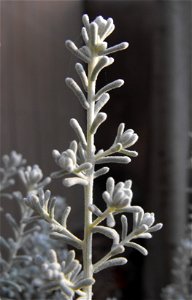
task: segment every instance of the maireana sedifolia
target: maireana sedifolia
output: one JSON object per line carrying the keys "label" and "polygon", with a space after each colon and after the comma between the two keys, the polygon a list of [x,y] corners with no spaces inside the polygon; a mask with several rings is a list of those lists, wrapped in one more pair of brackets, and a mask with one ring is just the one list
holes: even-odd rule
{"label": "maireana sedifolia", "polygon": [[[57,204],[56,198],[52,196],[50,191],[43,189],[50,179],[43,180],[37,165],[24,171],[19,171],[22,180],[29,190],[23,201],[33,214],[29,216],[29,220],[43,219],[48,223],[51,237],[82,251],[82,265],[76,258],[75,250],[70,250],[62,261],[54,249],[50,249],[47,259],[39,257],[35,261],[43,269],[47,282],[43,289],[60,291],[60,299],[70,300],[75,298],[87,300],[91,300],[93,296],[92,288],[95,283],[94,275],[109,267],[126,264],[128,260],[122,255],[126,247],[134,248],[145,255],[149,252],[134,239],[143,238],[152,238],[152,233],[162,228],[162,223],[154,224],[155,218],[153,213],[145,213],[140,206],[132,205],[132,183],[130,179],[123,182],[116,182],[111,176],[106,179],[106,190],[101,194],[106,206],[103,211],[97,206],[93,191],[94,183],[97,178],[106,174],[110,171],[109,164],[114,163],[126,164],[130,163],[132,158],[137,156],[137,152],[129,148],[136,143],[138,136],[132,129],[126,129],[125,124],[121,123],[117,129],[117,134],[108,150],[97,149],[94,140],[96,134],[99,128],[107,118],[107,114],[101,111],[110,98],[109,92],[124,85],[123,79],[118,79],[105,85],[101,89],[97,88],[97,78],[102,70],[115,62],[110,54],[123,50],[129,46],[126,41],[109,48],[106,39],[113,31],[115,27],[112,18],[105,19],[99,16],[91,23],[87,15],[83,15],[83,27],[81,31],[84,45],[78,48],[71,40],[66,40],[66,46],[82,63],[78,62],[75,66],[76,71],[81,81],[81,86],[73,78],[66,78],[66,84],[78,99],[87,116],[87,126],[85,131],[74,117],[69,121],[76,135],[76,139],[70,142],[68,149],[61,152],[53,149],[53,157],[59,169],[52,174],[51,178],[62,178],[64,184],[67,188],[78,184],[82,186],[84,194],[84,227],[84,234],[82,239],[76,236],[68,227],[67,220],[71,210],[71,206],[66,206],[60,218],[55,215],[55,208]],[[93,239],[96,232],[111,240],[111,246],[106,253],[100,260],[93,262]],[[116,217],[119,213],[121,222],[121,234],[116,230]],[[128,214],[132,216],[133,223],[132,228],[128,228]]]}

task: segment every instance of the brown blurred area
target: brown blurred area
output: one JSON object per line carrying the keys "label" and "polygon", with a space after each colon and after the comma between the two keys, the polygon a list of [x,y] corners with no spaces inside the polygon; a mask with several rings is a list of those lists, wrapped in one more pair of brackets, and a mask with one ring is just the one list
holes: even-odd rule
{"label": "brown blurred area", "polygon": [[[188,132],[192,129],[191,72],[191,55],[192,1],[144,1],[114,0],[64,1],[32,0],[16,1],[1,1],[1,72],[0,151],[2,155],[14,149],[25,157],[30,165],[38,163],[46,175],[57,169],[51,155],[52,149],[64,151],[75,136],[69,124],[70,118],[75,117],[84,128],[86,122],[85,113],[74,96],[65,85],[65,77],[77,77],[74,70],[74,64],[77,60],[65,48],[65,40],[69,38],[78,45],[82,43],[80,35],[82,13],[88,13],[91,20],[100,15],[113,18],[117,30],[108,38],[109,46],[125,40],[130,43],[128,50],[114,55],[115,63],[102,73],[98,83],[98,87],[118,78],[125,79],[125,84],[122,88],[111,92],[111,100],[104,109],[108,114],[108,119],[99,131],[96,140],[97,148],[107,148],[113,142],[119,122],[126,122],[126,128],[133,128],[139,135],[139,141],[134,147],[140,154],[127,166],[112,166],[110,174],[117,180],[133,179],[134,203],[142,206],[145,211],[154,211],[158,222],[164,222],[163,231],[154,234],[154,238],[145,244],[149,251],[149,256],[143,258],[140,253],[130,252],[128,265],[102,274],[95,292],[95,300],[104,300],[107,295],[101,290],[109,278],[110,288],[106,287],[111,297],[120,289],[119,300],[160,300],[160,289],[172,280],[170,272],[174,250],[185,230],[188,200],[186,192],[188,181],[187,161],[189,154],[189,143]],[[52,192],[64,196],[72,207],[71,226],[77,232],[82,225],[82,219],[79,211],[83,209],[81,188],[66,189],[57,181]],[[97,205],[101,205],[100,196],[105,186],[105,179],[98,180],[95,192]],[[15,210],[10,202],[3,203],[5,210]],[[103,253],[103,244],[97,240],[95,246]],[[1,230],[6,231],[4,223],[1,218]]]}
{"label": "brown blurred area", "polygon": [[[69,124],[69,120],[73,117],[78,118],[83,127],[85,122],[84,112],[75,98],[65,85],[65,77],[75,75],[74,67],[75,59],[65,47],[65,40],[69,38],[79,41],[80,37],[81,16],[82,10],[80,1],[1,1],[1,7],[2,26],[1,35],[1,142],[1,154],[8,153],[13,149],[22,154],[27,160],[29,165],[39,164],[46,176],[58,168],[52,158],[52,150],[57,149],[63,152],[68,146],[70,141],[75,138],[72,130]],[[59,187],[59,194],[67,198],[74,199],[79,195],[79,189],[64,190],[59,183],[55,189],[55,193]],[[74,204],[74,218],[79,210],[75,199]],[[75,226],[78,227],[80,221],[78,217]]]}

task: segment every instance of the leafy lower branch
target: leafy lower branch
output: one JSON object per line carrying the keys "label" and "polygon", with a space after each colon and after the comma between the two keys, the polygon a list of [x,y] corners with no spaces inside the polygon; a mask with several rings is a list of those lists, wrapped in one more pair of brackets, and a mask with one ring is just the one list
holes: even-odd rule
{"label": "leafy lower branch", "polygon": [[138,214],[140,219],[128,235],[128,224],[127,217],[124,215],[121,216],[122,228],[121,241],[119,235],[116,230],[110,231],[110,234],[106,234],[106,231],[110,228],[100,226],[96,226],[92,231],[101,233],[113,239],[113,244],[110,251],[100,260],[94,264],[93,268],[95,273],[96,273],[106,268],[115,266],[119,264],[123,264],[127,261],[121,257],[116,259],[111,259],[111,258],[124,252],[126,247],[130,247],[138,250],[141,254],[146,255],[148,254],[148,251],[142,246],[136,243],[131,240],[142,238],[150,238],[152,237],[151,233],[161,229],[162,225],[161,223],[155,224],[157,225],[152,226],[155,220],[153,213],[135,212],[134,215],[135,219]]}
{"label": "leafy lower branch", "polygon": [[70,211],[70,207],[66,207],[63,213],[61,218],[62,220],[62,224],[59,223],[55,218],[55,205],[56,199],[55,197],[51,197],[51,193],[48,189],[44,192],[41,188],[37,195],[33,194],[28,195],[28,197],[24,199],[26,204],[36,212],[39,217],[49,223],[50,225],[51,236],[58,239],[62,239],[66,242],[73,245],[74,246],[79,249],[83,248],[82,247],[82,241],[70,232],[67,228],[67,219],[69,215]]}

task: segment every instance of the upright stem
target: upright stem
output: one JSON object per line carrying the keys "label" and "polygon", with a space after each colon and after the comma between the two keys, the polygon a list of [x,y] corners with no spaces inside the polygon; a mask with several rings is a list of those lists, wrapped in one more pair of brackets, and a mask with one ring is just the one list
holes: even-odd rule
{"label": "upright stem", "polygon": [[[94,110],[95,106],[94,99],[96,82],[90,80],[90,76],[96,62],[96,58],[94,56],[88,67],[88,97],[89,107],[87,111],[87,159],[93,166],[89,172],[88,184],[85,188],[84,195],[85,202],[84,223],[84,237],[83,258],[84,270],[86,278],[93,278],[92,251],[92,235],[91,231],[92,217],[92,212],[88,208],[93,202],[93,194],[94,172],[94,166],[95,162],[94,153],[95,152],[94,145],[94,134],[90,132],[90,129],[94,119]],[[91,285],[85,288],[87,300],[92,300],[92,287]]]}

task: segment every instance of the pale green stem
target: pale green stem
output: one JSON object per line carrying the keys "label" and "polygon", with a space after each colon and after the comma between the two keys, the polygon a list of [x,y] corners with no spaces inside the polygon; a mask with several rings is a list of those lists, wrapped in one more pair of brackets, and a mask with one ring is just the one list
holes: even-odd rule
{"label": "pale green stem", "polygon": [[46,212],[44,212],[43,218],[49,223],[51,223],[58,226],[59,229],[60,227],[60,232],[62,233],[73,240],[77,243],[78,243],[81,248],[82,246],[82,241],[70,232],[66,227],[62,226],[59,222],[54,219],[50,218],[49,214]]}
{"label": "pale green stem", "polygon": [[93,271],[99,266],[108,260],[112,257],[111,251],[109,252],[100,260],[96,263],[95,263],[93,267]]}
{"label": "pale green stem", "polygon": [[[88,185],[85,187],[84,192],[85,209],[84,216],[84,239],[83,256],[84,274],[86,278],[93,278],[92,252],[92,233],[90,229],[92,222],[92,212],[88,208],[93,202],[93,191],[94,175],[95,155],[94,150],[95,152],[94,145],[94,134],[90,133],[90,129],[94,119],[94,110],[95,106],[94,99],[95,94],[96,82],[94,81],[90,81],[90,76],[97,60],[94,56],[88,66],[88,97],[89,107],[87,111],[87,161],[92,163],[93,167],[89,172],[88,181]],[[86,296],[86,300],[92,300],[92,285],[85,288]]]}
{"label": "pale green stem", "polygon": [[91,229],[93,228],[99,224],[108,217],[109,214],[115,211],[113,208],[107,208],[103,213],[103,214],[95,219],[91,225]]}
{"label": "pale green stem", "polygon": [[[113,254],[114,250],[113,248],[112,250],[111,250],[100,260],[96,263],[95,263],[93,267],[93,271],[99,266],[103,264],[103,263],[107,261],[114,256],[118,254]],[[118,247],[120,246],[124,246],[124,243],[126,242],[123,241],[119,243]]]}
{"label": "pale green stem", "polygon": [[110,147],[108,150],[107,150],[103,152],[96,155],[95,157],[96,161],[101,158],[105,157],[109,155],[111,155],[120,151],[122,148],[121,144],[119,144],[115,146],[117,147],[115,148]]}
{"label": "pale green stem", "polygon": [[[114,254],[114,250],[115,250],[114,248],[112,249],[100,260],[96,263],[95,263],[93,267],[93,271],[99,266],[101,265],[112,257],[117,255],[118,254]],[[119,243],[117,247],[122,246],[126,245],[124,244],[128,242],[129,242],[133,239],[139,238],[139,233],[138,235],[134,235],[134,232],[131,232],[127,237],[127,238],[123,240]]]}

